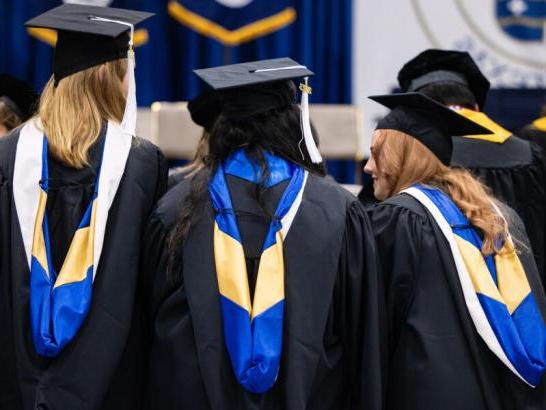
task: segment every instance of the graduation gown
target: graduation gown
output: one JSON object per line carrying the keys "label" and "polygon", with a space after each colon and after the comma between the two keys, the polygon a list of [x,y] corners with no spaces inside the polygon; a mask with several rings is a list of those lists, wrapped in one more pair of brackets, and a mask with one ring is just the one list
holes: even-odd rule
{"label": "graduation gown", "polygon": [[[542,148],[543,152],[546,151],[546,129],[539,127],[534,124],[529,124],[519,131],[518,134],[523,139],[530,141],[538,145]],[[538,120],[542,123],[546,121],[544,117]]]}
{"label": "graduation gown", "polygon": [[513,135],[502,144],[464,137],[453,137],[454,146],[452,160],[452,166],[460,166],[468,169],[491,189],[493,196],[505,203],[516,211],[524,223],[543,284],[546,285],[546,170],[542,152],[538,146]]}
{"label": "graduation gown", "polygon": [[[490,351],[477,332],[467,309],[453,258],[447,241],[433,218],[419,202],[408,194],[401,194],[367,208],[374,230],[383,271],[386,291],[389,329],[389,376],[387,392],[387,409],[406,410],[461,410],[537,410],[546,408],[546,376],[535,390],[527,386],[516,376]],[[545,296],[540,283],[535,263],[529,249],[524,227],[516,214],[503,206],[503,212],[511,222],[510,232],[515,239],[521,243],[519,256],[542,314],[546,318]]]}
{"label": "graduation gown", "polygon": [[[145,224],[157,200],[167,188],[167,164],[159,150],[147,141],[134,138],[121,182],[109,212],[102,254],[93,287],[92,304],[86,319],[73,340],[53,359],[37,356],[31,336],[29,301],[29,271],[13,197],[13,175],[15,155],[20,129],[0,141],[0,321],[3,329],[0,338],[0,409],[20,410],[43,409],[140,409],[143,372],[142,318],[137,285],[141,239]],[[59,270],[74,233],[91,198],[100,158],[100,147],[107,127],[89,153],[90,166],[78,170],[66,167],[49,155],[49,175],[50,187],[46,209],[50,228],[53,266]]]}
{"label": "graduation gown", "polygon": [[[166,266],[168,254],[166,239],[177,219],[178,208],[188,194],[190,179],[181,181],[164,196],[151,218],[146,234],[145,265],[144,270],[153,281],[148,287],[153,289],[149,306],[152,340],[149,360],[147,409],[230,409],[342,409],[357,408],[380,409],[382,404],[384,342],[382,290],[376,263],[376,253],[367,217],[356,199],[336,184],[314,175],[309,175],[301,204],[284,244],[285,282],[285,305],[282,352],[279,375],[271,390],[263,394],[249,394],[237,383],[224,342],[219,292],[214,263],[213,244],[214,213],[208,196],[201,218],[192,228],[183,245],[182,281],[174,285],[166,280]],[[241,232],[249,276],[255,274],[259,260],[256,250],[261,248],[266,231],[256,220],[264,217],[249,199],[257,187],[236,177],[228,176],[228,183]],[[263,194],[266,208],[273,210],[283,188],[279,191]],[[249,289],[253,291],[255,278],[249,277]]]}

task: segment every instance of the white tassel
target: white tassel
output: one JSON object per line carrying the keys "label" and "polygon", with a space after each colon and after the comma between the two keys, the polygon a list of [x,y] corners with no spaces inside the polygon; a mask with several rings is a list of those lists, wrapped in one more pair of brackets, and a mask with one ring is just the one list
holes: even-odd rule
{"label": "white tassel", "polygon": [[322,157],[315,143],[312,133],[309,117],[309,109],[308,96],[312,90],[308,85],[308,77],[304,77],[304,83],[300,84],[300,90],[302,91],[301,102],[301,123],[303,135],[308,153],[312,162],[317,164],[323,162]]}
{"label": "white tassel", "polygon": [[135,56],[131,44],[128,53],[128,64],[127,68],[128,90],[124,114],[121,126],[124,132],[134,136],[136,132],[137,114],[136,84],[135,77]]}

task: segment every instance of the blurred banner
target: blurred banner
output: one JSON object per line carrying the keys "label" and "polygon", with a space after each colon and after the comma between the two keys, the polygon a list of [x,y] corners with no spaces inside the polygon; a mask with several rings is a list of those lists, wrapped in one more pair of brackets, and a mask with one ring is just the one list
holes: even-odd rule
{"label": "blurred banner", "polygon": [[171,0],[168,4],[169,13],[173,18],[204,36],[212,38],[227,46],[236,46],[274,32],[293,22],[296,18],[296,12],[292,5],[293,1],[283,0],[272,1],[268,0]]}
{"label": "blurred banner", "polygon": [[[203,86],[191,70],[247,61],[289,56],[317,73],[311,80],[312,92],[310,103],[350,103],[352,94],[352,34],[353,0],[67,0],[63,2],[137,9],[156,13],[155,17],[140,25],[136,33],[136,67],[138,102],[140,106],[149,106],[155,101],[175,101],[186,100],[198,94]],[[62,4],[62,0],[0,0],[0,73],[7,72],[27,80],[40,90],[51,75],[55,32],[40,30],[27,31],[24,26],[25,21],[47,10]],[[354,181],[354,164],[331,162],[328,167],[338,180],[348,182]]]}
{"label": "blurred banner", "polygon": [[[501,111],[495,99],[496,90],[490,96],[490,105],[485,107],[494,117],[503,116],[498,121],[521,126],[517,121],[528,120],[538,114],[540,102],[546,102],[540,90],[546,88],[546,0],[411,0],[397,2],[396,7],[390,2],[356,1],[355,17],[359,22],[355,27],[355,100],[365,106],[366,135],[370,135],[376,119],[385,112],[378,105],[366,101],[367,95],[389,92],[397,87],[396,75],[404,63],[426,48],[438,48],[464,50],[469,52],[492,83],[493,87],[499,89],[513,89],[509,92],[502,92],[503,100],[509,99],[511,93],[521,104],[514,108],[520,112]],[[518,120],[510,118],[511,114],[520,115]],[[523,118],[520,113],[527,113]]]}
{"label": "blurred banner", "polygon": [[[141,25],[136,33],[137,87],[139,105],[146,106],[157,100],[174,101],[187,99],[196,95],[202,86],[192,73],[193,69],[254,60],[288,56],[307,66],[317,74],[311,81],[313,92],[310,102],[346,103],[351,101],[352,79],[352,0],[97,0],[65,0],[64,2],[137,9],[156,13],[155,17]],[[23,26],[26,20],[63,3],[61,0],[0,0],[0,72],[7,72],[33,82],[39,90],[51,76],[53,48],[56,38],[55,32],[44,30],[27,31]]]}

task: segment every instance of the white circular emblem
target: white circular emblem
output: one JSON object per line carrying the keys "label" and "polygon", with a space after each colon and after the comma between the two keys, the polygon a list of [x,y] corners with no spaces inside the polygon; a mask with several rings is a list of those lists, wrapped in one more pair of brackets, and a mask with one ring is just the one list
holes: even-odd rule
{"label": "white circular emblem", "polygon": [[76,4],[92,6],[99,6],[104,7],[109,6],[112,2],[114,0],[63,0],[64,3],[69,4]]}
{"label": "white circular emblem", "polygon": [[[496,16],[496,8],[498,0],[461,0],[439,1],[411,0],[413,10],[427,39],[434,48],[466,50],[471,54],[484,73],[490,80],[495,87],[534,88],[546,88],[546,49],[544,41],[526,41],[515,37],[503,28],[503,19]],[[512,0],[509,5],[509,9],[515,16],[524,12],[527,6],[525,0]]]}
{"label": "white circular emblem", "polygon": [[218,3],[224,6],[231,8],[241,8],[246,6],[252,2],[254,0],[214,0]]}

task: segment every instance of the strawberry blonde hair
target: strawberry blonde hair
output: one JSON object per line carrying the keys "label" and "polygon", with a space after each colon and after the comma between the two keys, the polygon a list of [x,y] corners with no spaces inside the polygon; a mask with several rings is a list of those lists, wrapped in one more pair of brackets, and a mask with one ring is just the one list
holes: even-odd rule
{"label": "strawberry blonde hair", "polygon": [[440,189],[452,199],[474,227],[478,228],[483,234],[482,254],[488,255],[500,251],[499,245],[503,243],[508,235],[506,221],[496,211],[492,205],[493,198],[488,189],[465,169],[445,166],[429,149],[416,139],[402,132],[394,130],[377,130],[374,143],[372,147],[372,153],[378,169],[387,179],[390,188],[389,197],[394,195],[416,183],[423,183]]}

